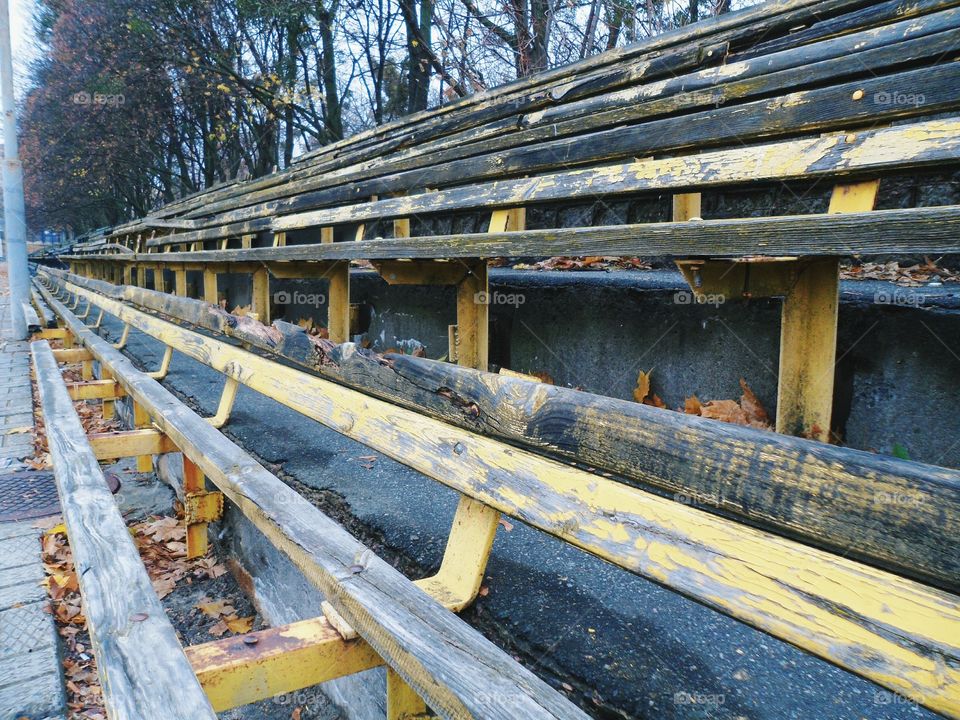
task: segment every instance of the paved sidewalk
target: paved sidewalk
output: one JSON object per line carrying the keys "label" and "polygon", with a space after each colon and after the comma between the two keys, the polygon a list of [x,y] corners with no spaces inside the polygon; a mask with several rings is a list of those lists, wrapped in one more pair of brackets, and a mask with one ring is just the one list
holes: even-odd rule
{"label": "paved sidewalk", "polygon": [[[44,576],[40,552],[40,530],[34,527],[35,519],[0,523],[0,720],[44,720],[64,717],[65,703],[57,635],[52,616],[48,613],[46,592],[40,583]],[[29,373],[29,343],[10,339],[10,302],[7,294],[5,266],[0,264],[0,478],[7,479],[5,495],[17,472],[25,469],[19,460],[32,453],[32,400]],[[21,493],[28,498],[34,491],[32,484]],[[34,479],[43,480],[38,472]]]}

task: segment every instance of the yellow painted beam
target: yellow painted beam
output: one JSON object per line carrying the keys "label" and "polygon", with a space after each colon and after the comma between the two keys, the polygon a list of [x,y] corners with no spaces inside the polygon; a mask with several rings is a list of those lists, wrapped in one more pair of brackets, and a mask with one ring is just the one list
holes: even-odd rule
{"label": "yellow painted beam", "polygon": [[67,383],[66,386],[71,399],[76,400],[109,399],[114,399],[125,396],[125,392],[123,388],[113,380],[109,379],[104,379],[100,380],[92,380],[76,383]]}
{"label": "yellow painted beam", "polygon": [[39,339],[65,339],[70,332],[64,328],[48,328],[40,330],[35,336]]}
{"label": "yellow painted beam", "polygon": [[332,342],[339,343],[347,342],[350,338],[350,268],[348,260],[336,263],[329,273],[329,279],[327,304],[328,316],[328,330],[329,338]]}
{"label": "yellow painted beam", "polygon": [[222,494],[207,492],[205,478],[201,470],[183,453],[182,458],[182,473],[185,511],[187,558],[203,557],[208,551],[208,523],[206,518],[218,519],[222,510]]}
{"label": "yellow painted beam", "polygon": [[468,267],[459,262],[454,262],[427,260],[399,261],[395,260],[373,261],[374,267],[383,279],[390,285],[458,285],[465,277],[469,271]]}
{"label": "yellow painted beam", "polygon": [[[778,432],[828,441],[831,426],[836,354],[839,296],[839,258],[820,258],[802,261],[796,281],[785,295],[782,309],[776,428]],[[866,212],[873,209],[879,186],[879,179],[864,182],[838,186],[834,189],[829,208],[829,213]]]}
{"label": "yellow painted beam", "polygon": [[89,434],[87,438],[98,460],[111,460],[128,457],[147,456],[172,452],[178,450],[173,442],[164,434],[157,430],[148,428],[136,430]]}
{"label": "yellow painted beam", "polygon": [[185,652],[214,709],[219,712],[290,692],[383,665],[383,661],[363,639],[345,641],[322,615],[316,618],[185,648]]}
{"label": "yellow painted beam", "polygon": [[85,348],[65,348],[62,350],[53,350],[53,358],[59,363],[73,363],[84,362],[88,360],[93,360],[93,355]]}
{"label": "yellow painted beam", "polygon": [[413,720],[424,716],[427,711],[426,705],[413,689],[407,684],[401,676],[388,666],[386,683],[387,695],[386,720]]}

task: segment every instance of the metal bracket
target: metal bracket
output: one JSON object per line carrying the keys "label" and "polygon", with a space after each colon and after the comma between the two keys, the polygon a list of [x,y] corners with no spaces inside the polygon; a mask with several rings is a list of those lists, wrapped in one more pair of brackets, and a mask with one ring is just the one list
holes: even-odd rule
{"label": "metal bracket", "polygon": [[168,373],[172,358],[173,349],[172,346],[166,346],[163,358],[162,357],[160,368],[156,371],[144,373],[149,377],[155,380],[161,380],[165,378]]}
{"label": "metal bracket", "polygon": [[239,382],[233,377],[227,376],[216,414],[206,419],[212,426],[219,429],[225,425],[229,419],[239,386]]}
{"label": "metal bracket", "polygon": [[222,517],[223,507],[223,494],[218,491],[197,491],[185,495],[184,504],[185,521],[189,525],[218,521]]}

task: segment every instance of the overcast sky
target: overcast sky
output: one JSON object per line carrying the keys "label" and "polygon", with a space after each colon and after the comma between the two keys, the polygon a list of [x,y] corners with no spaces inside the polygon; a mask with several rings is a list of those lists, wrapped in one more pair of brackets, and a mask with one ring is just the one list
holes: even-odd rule
{"label": "overcast sky", "polygon": [[25,89],[28,76],[28,63],[34,58],[36,51],[34,47],[33,17],[34,0],[8,0],[10,5],[11,23],[11,37],[16,83],[17,95],[21,96]]}

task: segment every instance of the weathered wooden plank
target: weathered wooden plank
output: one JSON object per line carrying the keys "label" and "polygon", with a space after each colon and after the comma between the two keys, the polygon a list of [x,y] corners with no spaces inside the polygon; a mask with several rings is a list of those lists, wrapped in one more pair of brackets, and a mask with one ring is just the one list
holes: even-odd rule
{"label": "weathered wooden plank", "polygon": [[[459,185],[489,179],[555,171],[559,167],[601,163],[656,153],[660,154],[742,143],[745,137],[755,141],[889,122],[897,119],[937,113],[960,107],[960,67],[955,63],[936,66],[781,96],[633,125],[609,128],[581,135],[463,158],[452,156],[432,163],[426,175],[423,167],[405,169],[371,178],[365,172],[330,174],[300,184],[298,195],[222,212],[218,222],[234,222],[272,214],[296,213],[306,208],[350,203],[359,197],[380,196],[407,191],[423,185],[425,176],[433,187]],[[924,104],[890,103],[885,99],[890,87],[924,88]]]}
{"label": "weathered wooden plank", "polygon": [[[661,35],[625,49],[617,49],[560,69],[544,73],[422,113],[359,134],[305,155],[289,170],[242,184],[232,183],[210,189],[171,204],[156,214],[164,217],[174,212],[185,212],[203,205],[281,184],[299,182],[304,178],[368,158],[380,157],[397,148],[420,145],[429,139],[499,121],[556,103],[579,86],[583,95],[598,92],[597,82],[604,88],[613,88],[624,81],[609,70],[611,66],[628,61],[635,68],[630,77],[647,81],[659,76],[674,76],[709,59],[702,56],[694,40],[715,46],[750,47],[760,39],[776,38],[797,28],[863,6],[863,1],[800,2],[769,2],[758,7],[727,15]],[[926,3],[902,3],[882,16],[892,19],[915,16],[930,11]],[[137,223],[118,229],[127,232],[141,227]]]}
{"label": "weathered wooden plank", "polygon": [[651,408],[631,402],[467,370],[444,363],[400,355],[384,356],[310,337],[300,327],[277,320],[270,328],[195,301],[185,301],[130,287],[124,297],[135,304],[213,332],[225,334],[317,372],[327,378],[476,432],[607,470],[640,487],[655,487],[711,510],[732,513],[754,523],[951,590],[960,591],[960,544],[948,538],[960,537],[960,473],[954,470],[904,462],[870,453],[756,431]]}
{"label": "weathered wooden plank", "polygon": [[[584,713],[396,571],[277,477],[267,471],[164,388],[136,369],[128,359],[81,324],[50,292],[41,290],[53,309],[101,362],[107,365],[134,400],[148,408],[156,424],[239,509],[324,593],[340,615],[428,702],[433,711],[446,718],[587,718]],[[511,697],[509,708],[491,701],[491,697]]]}
{"label": "weathered wooden plank", "polygon": [[274,219],[273,228],[287,230],[318,225],[486,207],[505,207],[569,199],[583,193],[614,196],[656,190],[701,189],[735,184],[798,180],[858,173],[874,173],[938,163],[956,163],[960,154],[960,121],[950,119],[926,121],[909,125],[776,143],[760,147],[743,147],[684,156],[646,160],[535,177],[499,181],[468,187],[282,216]]}
{"label": "weathered wooden plank", "polygon": [[[281,261],[310,261],[363,259],[549,256],[560,252],[571,255],[645,256],[733,258],[756,255],[779,256],[867,255],[898,253],[958,253],[956,238],[960,235],[960,208],[947,206],[838,215],[824,214],[623,225],[432,236],[264,248],[168,253],[171,262],[238,263]],[[123,261],[104,255],[103,261]]]}
{"label": "weathered wooden plank", "polygon": [[[105,309],[143,331],[244,384],[467,495],[601,557],[742,620],[952,717],[960,717],[960,605],[956,596],[699,510],[409,411],[146,314],[107,298],[96,298]],[[214,447],[196,446],[207,438],[180,436],[179,408],[168,409],[170,400],[156,396],[160,426],[190,452],[221,488],[253,516],[276,505],[282,491],[267,480],[243,484],[243,492],[234,484],[247,470]],[[119,382],[128,377],[128,393],[145,397],[164,390],[139,386],[123,366],[113,366]],[[100,357],[114,350],[79,326],[84,342]],[[350,624],[367,619],[345,604],[336,608]],[[308,546],[301,543],[287,550],[302,568]],[[72,328],[76,320],[57,300],[50,302]],[[300,505],[292,498],[278,509],[287,519]],[[286,549],[272,522],[259,526]],[[373,638],[364,636],[384,658],[392,657]],[[437,709],[423,685],[410,684]],[[217,478],[221,465],[234,467],[229,476]],[[333,542],[326,529],[315,546]],[[322,529],[298,526],[295,536]],[[78,294],[93,294],[77,287]]]}
{"label": "weathered wooden plank", "polygon": [[31,343],[32,358],[63,515],[83,598],[83,605],[107,712],[112,720],[170,718],[193,720],[216,717],[167,618],[87,440],[46,340]]}

